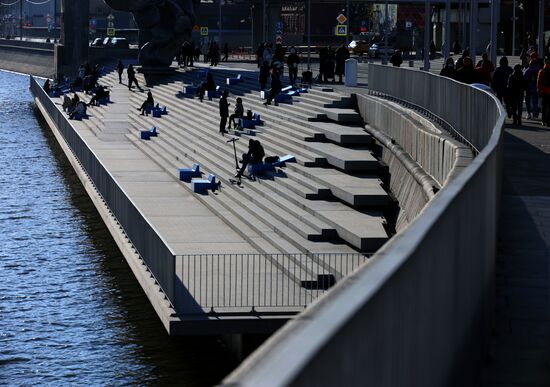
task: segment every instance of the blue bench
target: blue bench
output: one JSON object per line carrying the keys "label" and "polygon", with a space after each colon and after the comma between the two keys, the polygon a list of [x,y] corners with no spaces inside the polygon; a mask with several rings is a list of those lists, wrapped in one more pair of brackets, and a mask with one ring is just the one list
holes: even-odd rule
{"label": "blue bench", "polygon": [[145,131],[141,131],[140,134],[141,139],[144,140],[149,140],[151,136],[152,137],[157,137],[158,135],[157,129],[155,126],[150,129]]}
{"label": "blue bench", "polygon": [[292,100],[292,96],[284,93],[278,93],[274,98],[274,102],[277,103],[283,102],[287,101]]}
{"label": "blue bench", "polygon": [[184,94],[186,96],[194,96],[196,95],[198,91],[198,87],[197,87],[193,85],[187,85],[189,86],[184,86],[183,89],[182,94]]}
{"label": "blue bench", "polygon": [[196,179],[192,180],[191,184],[193,192],[198,193],[206,193],[208,189],[214,190],[218,189],[218,188],[220,184],[216,180],[216,176],[212,174],[209,174],[207,179],[206,180],[202,179]]}
{"label": "blue bench", "polygon": [[240,81],[241,83],[242,78],[241,74],[238,74],[237,77],[230,78],[226,78],[226,84],[229,85],[234,85],[239,83]]}
{"label": "blue bench", "polygon": [[165,106],[161,106],[157,103],[155,107],[156,110],[160,110],[161,114],[164,115],[168,114],[167,109],[167,107]]}
{"label": "blue bench", "polygon": [[190,168],[182,168],[178,169],[179,175],[179,180],[181,181],[185,181],[189,182],[194,177],[201,177],[200,166],[199,164],[194,163],[192,167]]}
{"label": "blue bench", "polygon": [[257,113],[253,113],[252,119],[246,118],[244,117],[239,119],[239,124],[241,128],[246,129],[254,129],[256,125],[263,125],[263,121],[261,121],[260,116],[261,115]]}
{"label": "blue bench", "polygon": [[255,176],[262,172],[275,171],[275,168],[284,166],[288,162],[296,162],[295,156],[290,155],[286,155],[280,158],[276,162],[270,163],[265,163],[250,164],[247,168],[248,172],[250,176]]}

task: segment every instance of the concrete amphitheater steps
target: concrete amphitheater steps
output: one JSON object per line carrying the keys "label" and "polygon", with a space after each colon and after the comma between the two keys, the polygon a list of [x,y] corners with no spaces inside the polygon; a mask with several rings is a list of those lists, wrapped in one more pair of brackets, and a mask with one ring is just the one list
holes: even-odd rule
{"label": "concrete amphitheater steps", "polygon": [[[315,165],[320,166],[327,163],[345,171],[355,172],[360,171],[372,171],[379,168],[380,164],[368,149],[359,150],[355,149],[343,148],[331,143],[319,143],[298,141],[298,139],[292,140],[283,136],[273,136],[268,124],[269,120],[265,120],[267,125],[262,130],[262,137],[268,140],[272,144],[276,144],[287,149],[297,156],[314,158]],[[217,106],[211,106],[215,104],[203,102],[198,107],[195,100],[183,100],[175,109],[180,112],[184,105],[186,105],[195,112],[202,111],[205,117],[215,117],[217,110]],[[158,89],[154,91],[158,101],[164,104],[171,104],[170,96]],[[213,125],[214,119],[210,119]],[[273,132],[277,133],[276,128]],[[309,154],[304,153],[308,151]]]}
{"label": "concrete amphitheater steps", "polygon": [[[299,171],[301,176],[287,172],[289,179],[300,183],[300,185],[290,183],[285,179],[279,179],[283,185],[297,193],[301,196],[308,199],[321,199],[330,197],[330,190],[337,197],[353,206],[366,206],[370,207],[387,205],[390,201],[389,197],[381,186],[382,182],[378,179],[374,177],[363,177],[359,178],[347,175],[340,172],[328,169],[314,169],[309,174],[307,168]],[[216,103],[210,103],[213,104],[210,111],[205,112],[206,117],[216,113],[217,109]],[[193,108],[197,107],[197,100],[185,100]],[[160,101],[167,106],[174,102],[172,98]],[[165,116],[161,119],[163,120],[174,116],[170,115]],[[217,123],[214,118],[211,125],[216,125]],[[156,89],[155,94],[157,96],[160,90]],[[277,126],[273,132],[279,132]],[[209,105],[206,101],[202,105]],[[360,129],[351,127],[350,129]],[[305,185],[305,189],[300,188]],[[320,144],[324,146],[327,144]]]}
{"label": "concrete amphitheater steps", "polygon": [[[248,201],[256,202],[263,209],[291,228],[308,240],[323,240],[336,238],[336,231],[322,222],[312,219],[311,215],[296,207],[291,203],[281,199],[274,203],[269,203],[265,201],[265,197],[261,191],[263,187],[257,186],[256,191],[260,193],[261,197],[252,195],[254,191],[242,190],[241,191]],[[224,178],[224,176],[230,176],[235,171],[232,167],[233,163],[233,156],[230,148],[225,151],[219,149],[214,156],[211,147],[204,148],[202,144],[198,144],[188,137],[184,138],[177,135],[174,130],[170,131],[164,130],[161,132],[171,141],[174,148],[177,146],[177,150],[186,152],[187,158],[194,149],[197,154],[193,156],[195,161],[200,162],[202,166],[211,165],[219,166],[213,172],[217,174],[218,178],[230,185],[229,178]],[[289,218],[285,217],[285,211],[293,215],[296,219]]]}
{"label": "concrete amphitheater steps", "polygon": [[[261,180],[260,184],[252,183],[245,186],[259,191],[265,186],[269,186],[263,193],[270,196],[276,195],[273,200],[278,201],[277,197],[284,197],[293,203],[296,207],[301,208],[315,217],[335,228],[340,237],[363,251],[373,251],[384,243],[388,236],[384,228],[384,218],[380,212],[360,213],[339,202],[313,201],[302,198],[279,184],[278,181]],[[187,156],[193,161],[201,162],[203,166],[208,165],[232,165],[231,155],[227,155],[225,160],[210,160],[205,162],[202,158],[195,157],[195,148],[188,150]],[[334,245],[318,250],[319,245],[317,242],[316,247],[317,252],[326,251],[334,251]],[[193,142],[192,136],[184,139],[184,142]],[[212,171],[220,176],[222,181],[227,182],[218,171]],[[229,166],[225,173],[231,173],[232,169]],[[158,137],[163,137],[162,130]],[[171,134],[165,133],[166,138]],[[181,146],[186,146],[182,141]],[[285,207],[281,211],[286,212]]]}
{"label": "concrete amphitheater steps", "polygon": [[[237,193],[241,188],[235,187],[221,179],[226,185],[219,194],[197,196],[210,196],[236,217],[268,242],[284,253],[317,253],[330,252],[351,253],[355,251],[345,244],[336,244],[324,242],[312,242],[304,238],[294,230],[264,211],[254,203],[244,200],[241,193]],[[151,156],[169,172],[176,171],[177,166],[181,165],[172,151],[168,142],[164,142],[158,138],[146,143],[138,140],[135,135],[136,145]],[[248,239],[247,235],[243,235],[244,239]],[[233,227],[232,223],[227,223]]]}
{"label": "concrete amphitheater steps", "polygon": [[[274,194],[270,191],[276,191],[279,196],[288,196],[288,200],[311,214],[317,219],[323,220],[323,216],[331,222],[334,226],[338,226],[341,230],[337,230],[339,234],[345,234],[351,231],[350,239],[356,238],[357,245],[369,250],[373,250],[387,239],[387,235],[383,228],[383,218],[380,213],[364,214],[358,213],[356,225],[364,230],[369,228],[367,223],[372,223],[371,221],[364,222],[370,218],[370,220],[378,218],[374,223],[378,223],[380,227],[374,227],[374,229],[378,229],[377,238],[372,238],[372,233],[366,237],[370,238],[370,243],[363,243],[366,241],[359,235],[353,235],[353,230],[340,219],[346,218],[350,219],[351,209],[340,203],[328,202],[316,203],[306,199],[308,193],[297,194],[295,190],[288,189],[289,185],[281,184],[277,184],[283,181],[297,181],[309,179],[311,185],[319,186],[320,185],[317,181],[304,177],[300,177],[298,173],[288,175],[293,177],[287,179],[281,178],[277,178],[277,182],[265,181],[261,180],[261,185],[272,185],[278,188],[271,190],[265,194]],[[166,122],[169,127],[176,126],[177,112],[170,109],[174,102],[173,96],[169,93],[166,95],[167,101],[158,101],[163,104],[168,105],[170,114],[159,119],[152,120],[145,125],[141,122],[146,120],[132,112],[135,116],[137,121],[136,128],[145,129],[155,123],[161,128]],[[200,104],[195,100],[187,100],[192,103],[188,106],[192,109],[200,105],[205,106],[210,105],[209,109],[204,111],[205,115],[212,115],[217,116],[217,100]],[[139,92],[132,95],[132,104],[139,106],[145,96]],[[152,90],[156,96],[159,91],[164,92],[165,85],[161,85]],[[194,124],[199,125],[202,123],[202,128],[201,137],[208,130],[204,128],[204,122],[199,120]],[[213,127],[217,127],[217,118],[214,118],[211,123]],[[330,215],[326,214],[322,215],[318,212],[319,209],[324,212],[333,211]],[[345,213],[345,217],[338,216],[338,212]],[[172,117],[173,122],[168,122],[167,117]],[[246,144],[242,144],[242,151],[246,148]],[[329,249],[323,248],[323,251],[330,251],[335,249]],[[228,157],[232,160],[232,151]],[[228,166],[234,163],[228,160]],[[214,131],[211,135],[218,136]],[[326,187],[321,187],[327,192]],[[311,206],[312,202],[316,204]],[[280,194],[284,191],[284,195]]]}
{"label": "concrete amphitheater steps", "polygon": [[[323,188],[330,187],[336,193],[335,196],[354,206],[368,205],[371,206],[380,203],[389,204],[389,197],[381,187],[381,181],[376,178],[361,178],[361,185],[358,184],[358,178],[333,170],[317,169],[315,171],[322,171],[325,176],[325,180],[315,179],[316,182],[321,184]],[[342,169],[350,169],[364,171],[376,171],[380,166],[379,161],[374,158],[370,151],[359,151],[342,148],[330,143],[312,143],[300,144],[307,149],[313,149],[320,153],[324,153],[326,157],[334,157],[334,163]],[[359,167],[351,168],[344,164],[346,160],[332,156],[341,154],[347,154],[353,156],[357,155],[356,160],[351,160],[350,165],[354,167],[353,162],[357,163]],[[216,112],[211,110],[205,113],[205,116],[210,116]],[[271,132],[266,129],[262,135],[262,137],[266,134]],[[211,120],[212,126],[217,124],[216,120]],[[192,100],[186,102],[191,104],[196,105]],[[331,184],[330,178],[335,178]],[[303,173],[302,173],[306,177],[311,177]],[[171,102],[169,101],[163,100],[163,102]],[[326,171],[331,171],[330,175]],[[382,201],[382,197],[387,198]],[[277,131],[276,127],[272,130]]]}

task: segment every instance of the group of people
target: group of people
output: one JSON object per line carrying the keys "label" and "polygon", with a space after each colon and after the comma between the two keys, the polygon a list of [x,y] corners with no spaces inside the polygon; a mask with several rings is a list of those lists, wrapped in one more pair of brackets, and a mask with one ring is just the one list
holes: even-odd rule
{"label": "group of people", "polygon": [[344,44],[342,45],[335,50],[330,46],[321,48],[319,52],[319,59],[320,63],[318,79],[319,82],[328,82],[330,78],[334,84],[336,82],[336,76],[339,77],[338,83],[342,83],[342,78],[345,73],[345,62],[350,56],[349,51]]}
{"label": "group of people", "polygon": [[[242,98],[238,97],[236,100],[236,105],[235,105],[233,114],[229,115],[229,108],[230,104],[228,101],[229,92],[225,89],[219,101],[220,126],[219,130],[222,135],[226,134],[231,129],[232,125],[236,129],[239,125],[234,121],[244,117],[244,108]],[[227,124],[229,119],[229,124]]]}
{"label": "group of people", "polygon": [[[142,87],[140,86],[136,77],[136,73],[134,68],[132,64],[129,64],[127,69],[126,70],[129,90],[132,91],[134,85],[142,92],[144,91]],[[118,59],[117,65],[116,67],[119,78],[119,83],[122,84],[122,78],[124,71],[125,67],[122,61]]]}
{"label": "group of people", "polygon": [[[499,65],[496,69],[486,53],[482,54],[482,59],[474,66],[467,49],[456,62],[451,58],[447,59],[440,75],[454,79],[468,84],[481,83],[491,87],[497,97],[506,107],[508,117],[513,119],[514,125],[522,125],[523,106],[524,102],[527,110],[527,119],[537,119],[542,112],[542,123],[545,127],[550,125],[550,55],[543,59],[539,57],[536,47],[532,47],[526,54],[522,52],[521,64],[517,64],[512,68],[509,64],[508,58],[504,56],[500,58]],[[542,100],[542,109],[538,104]],[[524,60],[527,55],[529,60]]]}

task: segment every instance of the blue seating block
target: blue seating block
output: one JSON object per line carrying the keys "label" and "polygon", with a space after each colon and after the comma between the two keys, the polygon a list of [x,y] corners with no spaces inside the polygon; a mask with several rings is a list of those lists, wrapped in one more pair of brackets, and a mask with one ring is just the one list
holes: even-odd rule
{"label": "blue seating block", "polygon": [[275,166],[272,164],[260,163],[256,163],[258,164],[249,164],[247,168],[249,175],[254,176],[260,173],[270,171],[275,171]]}
{"label": "blue seating block", "polygon": [[158,118],[160,118],[162,114],[162,110],[160,109],[154,108],[152,111],[153,117]]}
{"label": "blue seating block", "polygon": [[201,177],[200,166],[201,165],[194,163],[196,164],[193,164],[192,168],[182,168],[178,169],[179,173],[179,180],[184,181],[190,181],[194,177]]}
{"label": "blue seating block", "polygon": [[279,93],[280,94],[276,95],[274,99],[275,103],[278,103],[287,101],[292,99],[292,96],[291,96],[287,94]]}
{"label": "blue seating block", "polygon": [[98,101],[99,104],[108,104],[110,101],[110,97],[108,96],[106,97],[100,98]]}
{"label": "blue seating block", "polygon": [[183,94],[187,96],[193,96],[197,94],[198,90],[199,89],[195,86],[191,85],[187,86],[184,86],[183,89]]}
{"label": "blue seating block", "polygon": [[293,86],[288,86],[283,88],[282,88],[281,92],[286,93],[287,93],[293,90]]}
{"label": "blue seating block", "polygon": [[158,135],[157,129],[155,126],[150,129],[145,131],[141,131],[140,134],[141,139],[144,140],[149,140],[151,136],[152,137],[157,137]]}
{"label": "blue seating block", "polygon": [[165,106],[161,106],[157,103],[155,107],[155,109],[159,110],[162,115],[164,115],[168,114],[167,109],[167,107]]}
{"label": "blue seating block", "polygon": [[279,160],[271,164],[275,167],[282,166],[287,162],[296,162],[295,156],[289,154],[279,158]]}
{"label": "blue seating block", "polygon": [[204,193],[208,190],[210,189],[214,190],[217,189],[219,184],[216,180],[216,176],[212,174],[209,174],[207,180],[201,179],[196,179],[192,180],[191,185],[194,193]]}
{"label": "blue seating block", "polygon": [[254,123],[252,119],[242,118],[239,119],[239,124],[242,129],[254,129],[255,127]]}

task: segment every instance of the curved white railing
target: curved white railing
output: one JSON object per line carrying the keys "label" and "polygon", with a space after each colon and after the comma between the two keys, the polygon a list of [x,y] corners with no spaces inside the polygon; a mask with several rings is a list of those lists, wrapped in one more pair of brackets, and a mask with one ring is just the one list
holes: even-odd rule
{"label": "curved white railing", "polygon": [[492,314],[498,200],[500,191],[502,136],[505,112],[494,96],[455,81],[425,72],[377,65],[369,65],[369,89],[416,105],[433,113],[451,125],[457,134],[479,151],[477,157],[430,201],[420,216],[383,246],[370,263],[340,282],[329,292],[273,336],[223,382],[228,385],[243,386],[455,386],[475,385],[483,360]]}

